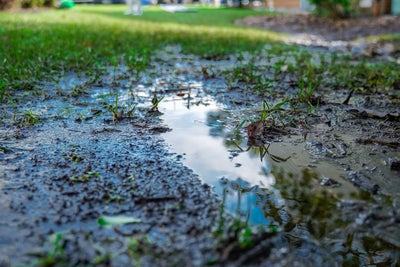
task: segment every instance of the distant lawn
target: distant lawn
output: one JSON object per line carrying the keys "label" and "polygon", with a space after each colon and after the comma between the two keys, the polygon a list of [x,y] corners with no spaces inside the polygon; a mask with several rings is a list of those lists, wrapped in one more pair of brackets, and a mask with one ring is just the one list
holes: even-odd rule
{"label": "distant lawn", "polygon": [[238,51],[253,51],[277,39],[278,34],[262,30],[245,28],[233,24],[234,20],[248,16],[268,13],[243,9],[221,8],[222,9],[195,7],[199,11],[195,13],[169,13],[162,10],[157,6],[145,7],[143,16],[124,16],[125,5],[79,5],[70,10],[49,10],[41,12],[10,13],[4,12],[0,13],[0,91],[6,87],[17,87],[21,80],[28,79],[40,79],[60,70],[75,70],[86,69],[92,66],[108,64],[131,57],[149,53],[155,49],[172,44],[180,44],[184,52],[200,54],[206,56],[217,56]]}

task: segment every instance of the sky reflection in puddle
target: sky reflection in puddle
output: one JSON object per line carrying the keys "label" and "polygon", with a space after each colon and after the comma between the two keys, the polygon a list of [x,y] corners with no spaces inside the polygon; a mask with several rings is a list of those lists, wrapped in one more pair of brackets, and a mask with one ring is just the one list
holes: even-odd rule
{"label": "sky reflection in puddle", "polygon": [[[190,104],[182,98],[170,98],[163,100],[160,104],[160,111],[164,113],[163,118],[165,122],[172,130],[163,136],[167,142],[172,146],[173,151],[183,156],[183,160],[184,164],[192,169],[202,178],[204,182],[213,186],[218,194],[222,195],[224,189],[229,191],[226,196],[225,203],[228,210],[237,214],[250,212],[249,222],[252,224],[267,224],[268,220],[263,215],[263,211],[255,204],[259,198],[255,192],[260,188],[266,188],[273,190],[272,186],[275,182],[275,178],[269,173],[270,165],[265,156],[261,161],[260,156],[253,153],[246,152],[242,152],[238,149],[232,149],[224,145],[225,139],[222,132],[228,128],[221,125],[222,121],[218,120],[218,116],[228,116],[223,110],[223,106],[219,105],[210,99],[195,103]],[[248,192],[238,197],[237,190],[233,189],[234,186],[246,188]],[[239,178],[243,180],[236,180]]]}

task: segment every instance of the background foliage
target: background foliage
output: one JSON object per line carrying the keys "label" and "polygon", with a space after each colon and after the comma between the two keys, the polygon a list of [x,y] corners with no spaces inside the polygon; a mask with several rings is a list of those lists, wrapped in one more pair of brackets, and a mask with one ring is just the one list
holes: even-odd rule
{"label": "background foliage", "polygon": [[55,7],[56,5],[56,0],[0,0],[0,10],[6,10],[14,7],[19,8],[17,7],[26,8],[45,7]]}
{"label": "background foliage", "polygon": [[347,18],[356,13],[358,9],[359,4],[359,0],[309,0],[310,3],[315,5],[316,7],[316,11],[318,15],[327,16],[335,18]]}

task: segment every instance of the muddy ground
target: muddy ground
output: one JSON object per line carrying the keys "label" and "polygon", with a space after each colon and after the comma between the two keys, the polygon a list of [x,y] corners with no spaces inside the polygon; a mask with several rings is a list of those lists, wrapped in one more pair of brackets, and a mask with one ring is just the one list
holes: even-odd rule
{"label": "muddy ground", "polygon": [[361,16],[343,20],[331,19],[308,14],[284,14],[275,16],[257,16],[244,18],[235,22],[238,25],[261,28],[268,30],[289,34],[289,39],[285,39],[285,42],[322,47],[327,48],[332,51],[350,51],[355,54],[359,54],[371,56],[383,55],[386,56],[400,53],[400,44],[398,40],[383,42],[377,42],[373,37],[387,34],[400,33],[400,16],[389,15],[376,17],[366,16]]}
{"label": "muddy ground", "polygon": [[236,24],[262,28],[279,32],[291,34],[303,34],[319,36],[319,38],[329,41],[349,41],[357,39],[388,34],[399,33],[400,31],[400,16],[388,15],[375,17],[367,16],[363,16],[346,19],[336,19],[326,18],[308,14],[283,14],[285,15],[269,16],[261,16],[249,17],[236,21]]}
{"label": "muddy ground", "polygon": [[[394,86],[388,94],[355,92],[351,94],[349,88],[321,89],[317,94],[322,97],[313,112],[292,112],[285,106],[278,112],[284,121],[288,115],[294,118],[283,128],[267,124],[255,141],[249,139],[245,128],[237,128],[244,119],[258,120],[261,100],[275,101],[268,92],[249,93],[244,82],[228,80],[233,69],[258,59],[257,66],[267,62],[269,47],[254,57],[250,54],[234,55],[216,61],[180,53],[179,47],[170,47],[157,53],[146,71],[138,74],[125,66],[111,67],[84,74],[65,72],[56,81],[33,84],[28,90],[17,91],[11,96],[14,102],[2,104],[0,132],[0,191],[0,266],[52,265],[61,266],[200,266],[208,264],[222,266],[338,266],[349,263],[358,265],[375,264],[395,265],[399,263],[400,182],[399,160],[400,156],[399,87]],[[239,129],[239,138],[258,149],[267,143],[282,144],[300,174],[275,171],[276,189],[285,203],[280,205],[271,203],[271,192],[260,186],[242,190],[255,192],[259,199],[256,205],[269,205],[265,215],[273,222],[267,227],[248,228],[235,222],[233,215],[221,209],[222,198],[182,161],[182,155],[176,154],[163,139],[163,133],[173,130],[163,120],[163,115],[158,111],[158,102],[171,96],[180,97],[192,105],[199,105],[202,99],[210,97],[224,106],[229,115],[219,118],[227,140],[233,140],[235,129]],[[297,89],[290,76],[282,72],[278,75],[271,73],[272,87],[277,95],[289,94]],[[104,228],[98,221],[105,216],[125,216],[136,221]],[[336,167],[337,173],[319,175],[319,166]],[[274,65],[280,58],[274,58],[267,63]]]}

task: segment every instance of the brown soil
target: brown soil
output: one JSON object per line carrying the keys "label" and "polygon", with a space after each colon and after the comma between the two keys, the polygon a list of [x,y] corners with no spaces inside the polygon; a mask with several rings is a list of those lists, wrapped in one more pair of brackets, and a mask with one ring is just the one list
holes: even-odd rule
{"label": "brown soil", "polygon": [[283,14],[285,15],[263,16],[255,16],[249,17],[236,21],[236,25],[241,25],[253,27],[257,27],[284,33],[291,34],[304,34],[317,36],[327,41],[349,41],[360,38],[371,36],[400,33],[400,16],[361,17],[342,20],[338,20],[320,17],[314,15],[304,14]]}

